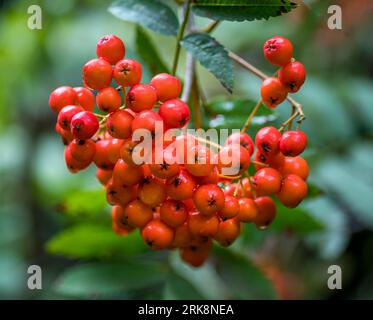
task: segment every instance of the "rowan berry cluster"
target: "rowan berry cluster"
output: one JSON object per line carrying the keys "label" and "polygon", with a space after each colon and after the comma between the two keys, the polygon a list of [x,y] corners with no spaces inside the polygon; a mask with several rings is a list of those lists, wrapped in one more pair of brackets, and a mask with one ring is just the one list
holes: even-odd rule
{"label": "rowan berry cluster", "polygon": [[[211,145],[192,135],[182,134],[167,142],[156,134],[156,124],[161,122],[165,130],[186,127],[190,117],[189,106],[178,98],[181,91],[180,81],[174,76],[164,73],[156,75],[148,84],[141,83],[142,69],[140,62],[125,57],[125,44],[113,34],[101,38],[97,44],[97,58],[87,62],[82,69],[84,87],[73,88],[65,86],[56,89],[50,94],[49,104],[52,110],[58,113],[56,130],[61,136],[65,145],[65,159],[68,169],[74,173],[87,168],[92,162],[97,167],[96,176],[105,189],[107,202],[112,206],[112,223],[114,231],[122,236],[138,228],[146,244],[153,249],[170,249],[179,248],[182,260],[194,266],[201,266],[208,257],[213,240],[224,246],[229,246],[238,238],[243,223],[253,223],[259,228],[266,228],[276,216],[276,204],[270,196],[274,195],[287,207],[296,207],[306,195],[308,170],[307,162],[299,156],[306,147],[307,137],[301,130],[287,131],[282,134],[275,127],[264,127],[256,135],[255,144],[250,136],[244,132],[231,134],[223,146]],[[273,63],[284,65],[279,73],[281,86],[285,84],[293,91],[302,85],[293,74],[296,69],[289,67],[292,51],[287,43],[277,40],[266,45],[264,49],[267,57]],[[134,153],[140,142],[132,139],[137,129],[145,129],[150,132],[153,146],[160,138],[164,144],[161,151],[152,151],[150,163],[138,163],[134,158]],[[280,101],[276,96],[278,89],[268,85],[265,91],[271,106]],[[249,177],[248,168],[253,162],[257,170],[254,176]],[[234,166],[237,172],[233,175],[227,175],[224,170]],[[236,165],[223,159],[232,159],[232,155],[239,155]],[[177,145],[171,153],[167,148],[173,142]],[[93,114],[95,103],[101,112]],[[160,157],[160,162],[154,161],[156,156]],[[111,87],[114,81],[119,87]],[[175,154],[179,161],[173,161]]]}

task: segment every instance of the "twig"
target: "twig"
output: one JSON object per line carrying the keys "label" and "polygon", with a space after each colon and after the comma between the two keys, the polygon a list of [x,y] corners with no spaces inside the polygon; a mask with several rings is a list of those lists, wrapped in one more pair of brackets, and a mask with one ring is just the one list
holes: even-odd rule
{"label": "twig", "polygon": [[201,127],[201,122],[200,103],[200,98],[198,85],[196,75],[194,72],[193,87],[192,85],[193,93],[193,100],[194,120],[196,129],[200,129]]}
{"label": "twig", "polygon": [[181,99],[182,100],[186,103],[188,103],[192,87],[195,70],[195,61],[193,57],[190,53],[187,53],[186,59],[185,76],[184,85],[182,94]]}
{"label": "twig", "polygon": [[253,118],[259,109],[262,102],[261,98],[257,103],[256,105],[250,114],[241,130],[241,133],[247,132],[246,131],[249,127],[251,123]]}
{"label": "twig", "polygon": [[214,21],[211,23],[205,28],[200,31],[207,33],[210,33],[219,25],[221,21],[217,20],[215,21]]}

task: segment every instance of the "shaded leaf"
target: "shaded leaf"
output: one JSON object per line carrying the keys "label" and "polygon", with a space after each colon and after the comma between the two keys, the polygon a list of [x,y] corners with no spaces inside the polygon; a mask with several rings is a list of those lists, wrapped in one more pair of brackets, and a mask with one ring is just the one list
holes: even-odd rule
{"label": "shaded leaf", "polygon": [[108,11],[115,16],[123,20],[133,22],[165,35],[176,35],[178,31],[179,25],[177,17],[170,7],[160,1],[154,0],[120,0],[111,4]]}
{"label": "shaded leaf", "polygon": [[151,264],[144,265],[127,261],[122,263],[93,263],[80,265],[70,268],[63,273],[57,281],[55,285],[56,292],[66,296],[78,298],[96,298],[104,296],[112,296],[131,291],[132,290],[145,288],[164,281],[165,274],[161,269],[159,265]]}
{"label": "shaded leaf", "polygon": [[192,9],[195,14],[204,17],[216,20],[241,21],[248,20],[268,19],[272,17],[278,16],[289,12],[296,7],[296,4],[288,0],[196,0]]}
{"label": "shaded leaf", "polygon": [[137,51],[141,58],[147,65],[152,75],[165,72],[167,73],[169,72],[167,67],[164,63],[159,55],[157,50],[154,45],[151,39],[143,28],[137,26],[136,31],[136,47]]}
{"label": "shaded leaf", "polygon": [[276,297],[275,291],[271,282],[249,259],[244,256],[229,249],[221,248],[216,246],[214,252],[218,258],[217,271],[224,280],[226,284],[229,284],[229,289],[231,290],[233,299],[271,299]]}
{"label": "shaded leaf", "polygon": [[200,33],[194,33],[187,36],[181,41],[181,45],[188,51],[207,69],[214,75],[229,92],[232,92],[234,79],[233,78],[233,65],[227,51],[221,44],[208,34]]}
{"label": "shaded leaf", "polygon": [[116,235],[109,226],[89,224],[82,224],[64,230],[49,241],[46,246],[47,251],[56,255],[61,255],[70,258],[88,259],[93,258],[103,258],[124,257],[140,253],[145,251],[146,247],[141,237],[137,231],[135,231],[124,237]]}
{"label": "shaded leaf", "polygon": [[206,299],[190,282],[173,272],[170,272],[167,277],[164,295],[164,299],[177,300],[175,299],[188,300],[201,300]]}

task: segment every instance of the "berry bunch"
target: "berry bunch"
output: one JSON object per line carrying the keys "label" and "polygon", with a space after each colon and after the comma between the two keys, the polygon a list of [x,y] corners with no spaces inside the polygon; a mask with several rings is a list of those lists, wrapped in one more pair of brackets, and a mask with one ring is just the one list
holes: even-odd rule
{"label": "berry bunch", "polygon": [[[65,145],[65,159],[68,169],[73,173],[86,169],[92,162],[97,166],[96,177],[105,189],[107,202],[112,206],[112,223],[114,231],[122,236],[138,228],[146,244],[153,249],[168,249],[179,248],[182,260],[194,266],[199,266],[207,260],[213,240],[224,246],[229,246],[238,238],[243,223],[253,223],[259,228],[266,228],[276,216],[276,204],[270,196],[274,195],[287,207],[296,207],[307,194],[308,165],[299,155],[304,151],[307,141],[306,135],[301,130],[287,131],[282,134],[274,127],[264,127],[255,136],[255,146],[251,137],[244,132],[231,134],[223,146],[211,144],[192,135],[184,134],[174,137],[172,141],[166,141],[162,133],[167,130],[186,127],[190,117],[189,106],[179,99],[181,84],[177,78],[167,73],[158,74],[147,84],[141,83],[142,73],[141,64],[137,61],[125,58],[125,44],[114,34],[102,37],[97,44],[97,58],[89,61],[83,67],[83,87],[72,88],[67,86],[58,87],[50,95],[49,104],[52,110],[58,113],[56,130],[61,136]],[[279,84],[287,83],[292,88],[300,87],[300,81],[294,83],[289,65],[292,54],[288,44],[274,41],[265,46],[266,56],[274,63],[283,65]],[[145,129],[151,133],[152,146],[161,140],[163,144],[162,150],[156,149],[150,155],[151,162],[138,163],[135,158],[136,149],[142,141],[134,139],[135,131]],[[247,170],[252,163],[258,171],[250,178]],[[159,137],[156,128],[159,122],[164,128]],[[236,174],[226,174],[225,169],[234,167]],[[226,161],[239,154],[237,163]],[[272,90],[269,95],[272,106],[275,100]],[[177,147],[171,151],[167,148],[173,142]],[[101,113],[93,113],[95,103]],[[114,80],[118,88],[110,86]]]}

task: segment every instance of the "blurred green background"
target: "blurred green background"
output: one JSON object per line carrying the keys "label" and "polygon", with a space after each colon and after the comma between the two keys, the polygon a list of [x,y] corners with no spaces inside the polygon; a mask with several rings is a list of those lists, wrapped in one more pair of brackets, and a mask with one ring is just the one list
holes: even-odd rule
{"label": "blurred green background", "polygon": [[[320,188],[321,194],[314,194],[297,209],[288,211],[282,208],[274,225],[264,232],[247,225],[243,235],[231,249],[218,250],[204,267],[197,270],[183,265],[176,253],[152,252],[145,249],[135,234],[128,239],[115,236],[111,231],[109,209],[105,204],[104,194],[94,176],[94,167],[73,176],[67,171],[63,158],[63,146],[54,130],[55,116],[48,106],[48,97],[51,90],[60,85],[81,86],[81,66],[95,55],[96,42],[102,35],[114,33],[125,41],[129,57],[136,57],[135,26],[114,17],[107,11],[110,1],[86,0],[41,0],[19,1],[2,1],[0,16],[0,233],[0,298],[42,299],[61,298],[218,298],[343,299],[373,298],[373,81],[372,1],[367,0],[310,0],[288,14],[268,20],[240,23],[224,22],[212,33],[221,43],[268,73],[276,71],[263,59],[261,46],[267,38],[279,34],[289,38],[294,44],[296,58],[304,63],[307,69],[307,81],[295,98],[303,103],[307,119],[302,127],[309,136],[309,147],[305,156],[311,163],[310,182]],[[236,66],[234,96],[255,100],[259,98],[260,80]],[[172,61],[175,39],[147,31],[168,67]],[[209,100],[226,94],[219,82],[199,66],[200,81]],[[43,271],[43,290],[30,291],[27,287],[27,267],[33,264],[40,265]],[[343,30],[327,29],[327,9],[330,4],[340,4],[343,12]],[[343,271],[343,290],[329,290],[327,286],[327,267],[334,264],[340,265]],[[30,30],[27,26],[27,7],[38,3],[42,9],[42,30]],[[244,110],[236,110],[236,114],[222,115],[223,127],[227,118],[245,122]],[[280,106],[278,124],[289,115],[289,105]],[[183,78],[185,51],[177,73]],[[196,24],[202,27],[210,22],[198,17]],[[152,76],[145,70],[144,81]],[[170,0],[165,2],[177,6]]]}

